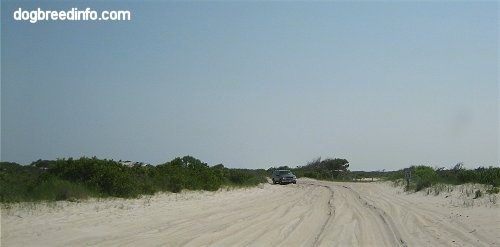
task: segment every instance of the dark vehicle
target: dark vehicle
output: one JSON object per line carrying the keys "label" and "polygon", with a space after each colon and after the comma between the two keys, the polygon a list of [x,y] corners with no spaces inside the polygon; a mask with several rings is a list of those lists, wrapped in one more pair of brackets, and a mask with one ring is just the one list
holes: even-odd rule
{"label": "dark vehicle", "polygon": [[278,183],[281,184],[287,184],[291,183],[296,184],[296,176],[289,170],[274,170],[272,176],[273,185]]}

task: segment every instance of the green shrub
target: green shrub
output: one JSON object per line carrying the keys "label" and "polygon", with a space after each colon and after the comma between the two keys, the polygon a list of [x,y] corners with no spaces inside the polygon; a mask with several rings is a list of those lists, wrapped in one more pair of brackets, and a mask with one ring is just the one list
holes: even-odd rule
{"label": "green shrub", "polygon": [[267,174],[264,172],[260,172],[252,170],[244,169],[233,169],[229,171],[227,179],[228,179],[230,185],[235,186],[255,186],[261,183],[265,183],[268,181],[267,180],[264,174]]}
{"label": "green shrub", "polygon": [[435,171],[432,167],[426,166],[412,166],[411,168],[410,166],[411,172],[411,180],[415,185],[415,191],[419,191],[423,189],[431,186],[437,182],[437,175]]}
{"label": "green shrub", "polygon": [[[480,167],[473,170],[465,169],[461,163],[460,163],[452,169],[448,170],[442,168],[435,170],[431,167],[427,166],[414,166],[410,167],[412,174],[410,186],[412,190],[419,191],[425,188],[435,185],[436,183],[449,184],[454,184],[475,183],[491,185],[495,187],[500,187],[500,167],[490,167],[488,168]],[[395,181],[403,175],[403,169],[392,174],[388,179]]]}
{"label": "green shrub", "polygon": [[81,199],[85,199],[92,196],[95,196],[96,194],[83,185],[79,183],[75,183],[52,176],[42,180],[30,191],[34,200],[47,200],[51,201]]}
{"label": "green shrub", "polygon": [[478,180],[477,182],[484,184],[489,184],[495,186],[495,187],[500,186],[500,167],[490,167],[488,168],[480,167],[475,170],[475,171],[478,175]]}
{"label": "green shrub", "polygon": [[399,171],[392,172],[387,178],[388,180],[393,181],[395,182],[400,180],[404,178],[404,170],[397,170]]}
{"label": "green shrub", "polygon": [[219,189],[223,180],[220,172],[210,168],[207,164],[201,162],[201,161],[190,156],[186,156],[182,158],[177,158],[171,161],[157,167],[158,171],[157,176],[160,176],[156,180],[161,182],[160,186],[172,192],[178,192],[183,189],[198,190],[209,190],[211,191]]}
{"label": "green shrub", "polygon": [[461,184],[466,183],[472,183],[478,181],[479,181],[479,174],[473,170],[467,170],[463,169],[465,170],[460,170],[457,175],[458,180]]}
{"label": "green shrub", "polygon": [[105,196],[128,197],[133,197],[139,194],[138,186],[134,180],[131,172],[131,168],[124,166],[117,162],[109,160],[100,160],[95,157],[91,158],[83,157],[77,160],[69,159],[57,160],[55,166],[48,171],[54,175],[69,181],[76,183],[83,183],[91,189],[97,191]]}
{"label": "green shrub", "polygon": [[39,168],[27,166],[22,166],[16,163],[6,162],[0,162],[0,202],[14,202],[27,201],[31,200],[31,196],[29,190],[33,185],[42,172]]}

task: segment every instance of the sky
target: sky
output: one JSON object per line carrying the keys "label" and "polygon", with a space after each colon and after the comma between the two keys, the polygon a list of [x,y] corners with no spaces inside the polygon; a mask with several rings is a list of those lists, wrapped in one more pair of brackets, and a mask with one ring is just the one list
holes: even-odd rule
{"label": "sky", "polygon": [[[372,1],[271,1],[1,1],[1,160],[27,164],[39,159],[52,159],[84,156],[160,164],[189,154],[210,165],[222,164],[234,168],[266,168],[285,165],[292,167],[303,165],[317,157],[348,159],[351,170],[395,170],[415,165],[426,165],[449,168],[461,161],[469,168],[480,166],[499,166],[499,30],[499,3],[495,1]],[[36,23],[13,20],[15,10],[69,10],[74,7],[82,10],[88,7],[94,10],[130,10],[131,21],[40,21]]]}

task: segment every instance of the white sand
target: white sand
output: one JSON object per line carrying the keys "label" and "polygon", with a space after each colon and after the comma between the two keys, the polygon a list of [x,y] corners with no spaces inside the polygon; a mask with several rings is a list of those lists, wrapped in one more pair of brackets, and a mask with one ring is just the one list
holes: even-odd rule
{"label": "white sand", "polygon": [[52,203],[48,205],[17,204],[1,211],[2,246],[217,246],[500,246],[500,201],[486,196],[471,203],[455,190],[450,193],[441,193],[437,196],[420,193],[407,194],[387,183],[333,183],[304,179],[300,179],[297,185],[263,185],[258,188],[213,192],[185,192],[177,194],[163,194],[132,200],[91,200],[78,203],[64,202]]}

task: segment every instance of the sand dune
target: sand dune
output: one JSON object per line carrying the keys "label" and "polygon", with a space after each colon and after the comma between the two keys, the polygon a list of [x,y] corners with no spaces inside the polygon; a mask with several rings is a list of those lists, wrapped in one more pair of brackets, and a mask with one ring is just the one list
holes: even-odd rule
{"label": "sand dune", "polygon": [[132,200],[91,200],[79,203],[61,202],[45,205],[13,205],[8,209],[2,209],[2,246],[216,246],[500,246],[500,208],[497,201],[473,204],[460,203],[461,198],[455,194],[426,195],[422,193],[407,194],[387,183],[335,183],[301,179],[298,184],[285,186],[266,184],[257,188],[212,192],[184,192],[176,194],[163,194]]}

